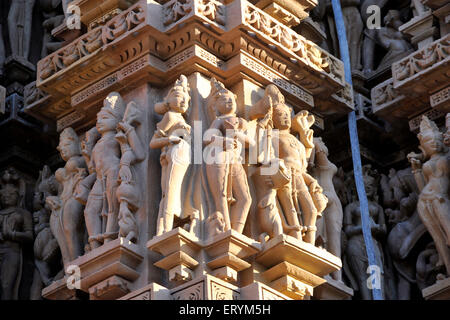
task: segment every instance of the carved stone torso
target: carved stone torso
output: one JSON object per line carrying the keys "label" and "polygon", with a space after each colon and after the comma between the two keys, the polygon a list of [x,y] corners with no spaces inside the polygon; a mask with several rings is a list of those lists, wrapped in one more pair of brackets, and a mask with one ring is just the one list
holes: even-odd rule
{"label": "carved stone torso", "polygon": [[120,161],[120,148],[119,143],[115,140],[114,136],[114,132],[109,132],[102,136],[95,146],[92,153],[92,160],[95,164],[96,171],[98,180],[102,178],[107,174],[110,169],[117,169],[119,165]]}
{"label": "carved stone torso", "polygon": [[420,199],[428,199],[430,200],[442,197],[448,197],[449,183],[449,178],[450,159],[449,155],[437,155],[436,157],[432,158],[423,165],[423,172],[428,182],[422,191],[420,195]]}
{"label": "carved stone torso", "polygon": [[280,134],[278,137],[274,137],[273,141],[275,145],[278,144],[279,148],[279,153],[278,157],[284,160],[287,167],[292,170],[296,170],[300,172],[305,172],[307,167],[306,158],[306,150],[303,144],[293,135],[287,132],[280,132]]}

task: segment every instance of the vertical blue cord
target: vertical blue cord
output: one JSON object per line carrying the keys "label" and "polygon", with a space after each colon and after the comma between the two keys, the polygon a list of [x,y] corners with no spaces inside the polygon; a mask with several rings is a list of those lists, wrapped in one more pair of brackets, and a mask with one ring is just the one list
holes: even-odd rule
{"label": "vertical blue cord", "polygon": [[[363,179],[361,160],[355,110],[348,115],[348,122],[351,146],[354,172],[354,175],[360,206],[362,225],[362,229],[369,265],[377,266],[375,257],[373,240],[370,226],[368,202]],[[338,0],[331,0],[334,14],[340,50],[341,58],[344,62],[345,76],[346,81],[352,86],[352,78],[349,52],[345,26],[340,1]],[[372,290],[373,300],[383,300],[380,288],[373,288]],[[380,280],[379,283],[384,284]]]}

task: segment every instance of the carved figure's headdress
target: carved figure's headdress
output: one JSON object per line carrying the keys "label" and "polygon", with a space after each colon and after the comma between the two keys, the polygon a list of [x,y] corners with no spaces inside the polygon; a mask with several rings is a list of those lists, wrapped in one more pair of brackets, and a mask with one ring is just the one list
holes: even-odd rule
{"label": "carved figure's headdress", "polygon": [[420,125],[420,132],[418,135],[419,140],[421,140],[428,136],[432,135],[433,136],[441,140],[442,140],[442,134],[439,129],[434,122],[430,120],[427,116],[423,116]]}
{"label": "carved figure's headdress", "polygon": [[119,93],[117,92],[110,92],[104,100],[103,106],[100,112],[105,112],[113,116],[118,122],[123,120],[122,119],[125,111],[126,105],[123,99]]}

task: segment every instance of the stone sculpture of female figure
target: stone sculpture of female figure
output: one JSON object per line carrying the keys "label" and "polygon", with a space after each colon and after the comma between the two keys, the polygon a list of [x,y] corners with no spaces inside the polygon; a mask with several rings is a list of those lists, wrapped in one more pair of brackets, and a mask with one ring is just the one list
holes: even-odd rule
{"label": "stone sculpture of female figure", "polygon": [[[54,198],[48,199],[47,202],[52,210],[52,216],[50,221],[52,231],[56,238],[60,247],[63,258],[64,265],[82,255],[84,251],[84,239],[83,206],[75,198],[75,191],[79,182],[84,178],[85,174],[86,165],[81,153],[79,139],[75,131],[71,128],[67,128],[60,134],[60,141],[57,148],[60,153],[62,158],[66,163],[64,167],[59,169],[55,172],[56,180],[62,185],[62,191],[59,195],[59,200]],[[55,207],[56,203],[59,209]]]}
{"label": "stone sculpture of female figure", "polygon": [[20,202],[19,181],[18,175],[13,169],[8,169],[4,174],[2,178],[3,185],[0,190],[0,272],[1,300],[14,300],[18,299],[18,288],[22,271],[22,245],[33,240],[32,218],[29,212],[21,208]]}
{"label": "stone sculpture of female figure", "polygon": [[33,206],[34,210],[33,215],[35,236],[34,247],[34,260],[36,268],[33,280],[33,284],[30,295],[32,299],[40,299],[42,287],[50,285],[57,271],[53,266],[57,265],[61,257],[58,243],[51,230],[49,221],[51,212],[46,204],[45,200],[47,196],[56,195],[58,192],[58,185],[56,180],[49,167],[45,166],[41,172],[36,185],[33,201]]}
{"label": "stone sculpture of female figure", "polygon": [[191,153],[190,142],[190,134],[191,126],[185,121],[184,114],[189,110],[190,94],[190,89],[186,78],[183,74],[180,78],[170,90],[163,102],[159,103],[155,105],[155,111],[160,114],[164,115],[162,120],[157,124],[157,128],[150,142],[150,147],[154,149],[161,149],[160,161],[162,169],[161,179],[162,197],[159,208],[156,234],[157,236],[172,230],[175,216],[181,217],[182,212],[181,187],[187,170],[189,166]]}
{"label": "stone sculpture of female figure", "polygon": [[215,111],[215,118],[210,126],[209,134],[205,134],[204,143],[206,147],[205,151],[209,156],[206,160],[206,175],[214,206],[211,214],[224,222],[223,231],[232,229],[242,234],[247,218],[251,203],[251,199],[249,187],[241,156],[243,148],[247,148],[255,142],[246,134],[247,122],[236,115],[236,96],[224,87],[224,85],[213,78],[211,82],[211,91],[208,101],[208,108]]}
{"label": "stone sculpture of female figure", "polygon": [[116,238],[119,233],[118,217],[119,211],[119,203],[116,193],[119,183],[119,173],[121,154],[119,142],[115,139],[118,123],[122,121],[126,105],[119,93],[115,92],[111,92],[104,100],[103,106],[97,116],[96,128],[101,137],[95,144],[90,157],[90,163],[87,165],[90,170],[90,175],[84,179],[83,184],[88,186],[94,180],[93,175],[95,175],[95,181],[88,197],[84,213],[86,223],[86,227],[89,235],[88,239],[90,248],[92,250]]}
{"label": "stone sculpture of female figure", "polygon": [[[359,201],[355,201],[346,206],[344,213],[344,230],[347,236],[348,240],[345,253],[349,268],[347,274],[352,281],[355,290],[359,290],[362,299],[367,300],[371,300],[371,291],[368,287],[366,282],[368,276],[367,272],[368,262],[362,230],[361,214]],[[384,260],[383,251],[379,242],[380,238],[386,234],[386,228],[383,209],[378,203],[376,199],[377,191],[377,184],[375,179],[365,170],[363,178],[367,196],[369,203],[369,215],[370,227],[374,242],[375,259],[377,264],[380,269],[382,297],[384,297]]]}
{"label": "stone sculpture of female figure", "polygon": [[423,154],[410,153],[408,156],[420,193],[417,207],[420,218],[433,238],[440,257],[440,264],[444,264],[446,268],[447,276],[450,276],[450,202],[449,198],[450,176],[450,158],[447,147],[444,144],[443,134],[439,130],[435,123],[423,116],[420,126],[420,132],[418,136],[420,143],[419,150],[420,148]]}
{"label": "stone sculpture of female figure", "polygon": [[381,179],[381,186],[383,193],[383,204],[387,215],[392,226],[387,239],[387,246],[390,254],[393,260],[393,264],[398,273],[397,287],[399,300],[409,300],[411,292],[411,283],[415,283],[415,270],[414,266],[417,258],[413,250],[419,240],[427,230],[423,225],[417,212],[418,189],[410,168],[406,169],[397,171],[391,169],[388,177],[383,175]]}
{"label": "stone sculpture of female figure", "polygon": [[8,29],[12,55],[20,56],[27,60],[30,52],[30,44],[32,28],[32,16],[35,0],[12,0],[10,10],[8,16]]}
{"label": "stone sculpture of female figure", "polygon": [[[325,247],[329,252],[338,257],[341,258],[341,236],[343,220],[343,212],[342,205],[336,192],[333,183],[333,178],[339,169],[328,159],[328,149],[321,138],[315,138],[314,143],[315,147],[314,152],[314,164],[313,175],[318,181],[319,185],[323,188],[323,192],[328,200],[327,206],[322,214],[323,218],[318,220],[317,225],[319,232],[325,240]],[[334,280],[342,281],[342,272],[339,270],[331,274]]]}

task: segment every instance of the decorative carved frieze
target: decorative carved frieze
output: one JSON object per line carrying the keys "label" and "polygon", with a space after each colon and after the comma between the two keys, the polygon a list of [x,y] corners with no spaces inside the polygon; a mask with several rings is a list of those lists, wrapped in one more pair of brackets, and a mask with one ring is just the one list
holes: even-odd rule
{"label": "decorative carved frieze", "polygon": [[418,132],[420,128],[420,124],[423,116],[426,116],[429,120],[433,121],[440,118],[445,117],[445,113],[444,113],[437,109],[431,109],[426,112],[419,115],[411,119],[409,122],[410,131],[414,132]]}
{"label": "decorative carved frieze", "polygon": [[381,117],[390,122],[395,121],[399,118],[407,119],[419,113],[423,112],[429,108],[428,96],[415,96],[401,93],[401,90],[397,90],[394,86],[394,80],[391,78],[375,87],[371,91],[372,108],[374,114]]}
{"label": "decorative carved frieze", "polygon": [[447,85],[449,81],[448,68],[450,61],[450,34],[417,51],[402,60],[396,62],[392,65],[393,83],[394,88],[406,94],[414,93],[418,95],[438,90],[443,85]]}
{"label": "decorative carved frieze", "polygon": [[450,112],[450,87],[448,87],[434,94],[430,97],[430,103],[432,107],[440,110],[445,113],[446,112]]}

